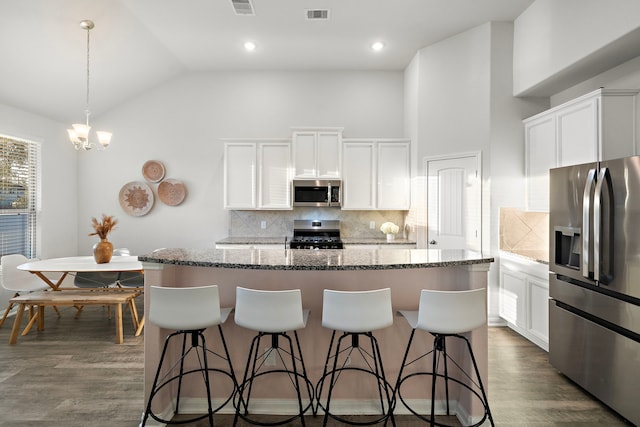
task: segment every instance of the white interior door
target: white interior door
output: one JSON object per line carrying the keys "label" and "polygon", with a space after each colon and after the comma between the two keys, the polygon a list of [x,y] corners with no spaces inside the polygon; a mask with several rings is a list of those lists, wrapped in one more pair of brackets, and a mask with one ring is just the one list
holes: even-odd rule
{"label": "white interior door", "polygon": [[465,249],[481,251],[481,185],[480,158],[479,154],[472,154],[446,158],[426,159],[427,183],[427,240],[428,248],[435,249]]}

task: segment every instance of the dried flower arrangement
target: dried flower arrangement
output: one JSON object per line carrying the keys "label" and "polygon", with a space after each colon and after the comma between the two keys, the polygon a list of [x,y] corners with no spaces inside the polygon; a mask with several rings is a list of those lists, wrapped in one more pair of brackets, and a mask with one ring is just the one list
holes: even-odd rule
{"label": "dried flower arrangement", "polygon": [[101,239],[106,239],[109,233],[116,227],[117,221],[113,216],[108,216],[104,214],[102,216],[102,221],[98,221],[96,218],[92,218],[92,225],[95,231],[88,236],[98,235]]}

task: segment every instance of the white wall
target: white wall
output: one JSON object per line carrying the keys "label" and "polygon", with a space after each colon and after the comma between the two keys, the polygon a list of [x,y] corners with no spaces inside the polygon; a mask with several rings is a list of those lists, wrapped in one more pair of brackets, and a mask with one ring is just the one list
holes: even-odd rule
{"label": "white wall", "polygon": [[37,236],[38,257],[45,258],[61,256],[75,255],[77,240],[77,200],[78,178],[76,164],[76,151],[68,140],[66,129],[67,125],[4,105],[0,105],[0,133],[11,136],[41,143],[41,167],[42,189],[41,212],[39,220],[43,233]]}
{"label": "white wall", "polygon": [[[78,254],[89,254],[96,238],[87,236],[90,231],[90,219],[103,213],[115,215],[120,223],[110,237],[116,247],[128,247],[134,254],[145,253],[159,247],[210,247],[228,234],[228,214],[223,208],[223,146],[220,138],[243,137],[291,137],[291,126],[344,126],[344,137],[404,137],[403,72],[368,72],[216,72],[187,74],[172,80],[100,117],[93,125],[114,131],[111,147],[107,151],[81,153],[78,162],[79,174],[85,178],[78,186]],[[146,216],[134,217],[127,215],[118,204],[118,193],[123,185],[131,181],[145,181],[140,171],[144,162],[151,159],[162,161],[166,168],[166,177],[183,180],[187,188],[187,197],[181,205],[173,207],[167,206],[158,201]]]}
{"label": "white wall", "polygon": [[[637,30],[640,26],[640,3],[636,0],[537,0],[515,20],[513,73],[514,77],[513,93],[517,96],[524,95],[535,90],[540,84],[557,79],[557,83],[551,83],[552,87],[574,79],[583,80],[595,74],[580,78],[593,70],[603,71],[612,65],[602,67],[605,61],[615,61],[625,56],[623,51],[616,52],[611,47],[637,50]],[[595,57],[603,60],[590,61],[588,57]],[[573,73],[575,77],[569,77],[567,73]],[[570,85],[565,85],[561,90]]]}
{"label": "white wall", "polygon": [[[483,253],[497,257],[499,248],[499,206],[524,206],[524,171],[522,119],[547,107],[549,100],[531,99],[524,100],[512,97],[512,67],[513,25],[509,23],[487,23],[428,47],[421,49],[405,74],[406,92],[413,90],[419,94],[417,104],[407,103],[412,109],[405,113],[411,117],[407,119],[408,133],[417,135],[417,159],[419,174],[424,176],[424,157],[481,151],[483,164],[483,206],[482,211],[483,233]],[[491,268],[489,282],[489,313],[492,323],[498,322],[498,266],[495,262]],[[411,210],[410,219],[419,221],[420,214]],[[418,200],[417,206],[426,206],[425,200]],[[407,79],[417,73],[418,79]]]}

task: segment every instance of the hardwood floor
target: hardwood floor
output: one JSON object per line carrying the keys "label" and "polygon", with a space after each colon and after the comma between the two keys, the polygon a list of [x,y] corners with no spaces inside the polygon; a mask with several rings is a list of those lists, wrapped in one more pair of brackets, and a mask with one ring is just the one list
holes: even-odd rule
{"label": "hardwood floor", "polygon": [[[134,337],[129,314],[125,315],[124,344],[115,344],[114,318],[108,320],[104,307],[85,307],[84,312],[76,320],[74,308],[66,307],[60,309],[62,315],[59,319],[51,309],[46,310],[45,330],[40,332],[33,330],[13,346],[7,345],[13,317],[0,330],[0,427],[80,427],[93,426],[134,427],[138,425],[143,405],[143,339]],[[607,426],[628,425],[620,418],[557,372],[548,364],[545,352],[507,328],[489,328],[489,398],[496,426]],[[232,416],[216,416],[217,426],[231,426]],[[397,426],[420,426],[407,416],[397,419]],[[307,426],[321,425],[320,420],[309,417]]]}

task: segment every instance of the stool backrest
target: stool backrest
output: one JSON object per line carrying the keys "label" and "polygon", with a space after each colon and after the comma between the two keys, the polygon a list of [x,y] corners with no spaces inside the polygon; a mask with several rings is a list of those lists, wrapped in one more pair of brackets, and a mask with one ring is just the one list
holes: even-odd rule
{"label": "stool backrest", "polygon": [[324,327],[334,330],[357,333],[367,332],[391,326],[393,322],[390,287],[376,290],[364,291],[350,291],[324,290],[322,321]]}
{"label": "stool backrest", "polygon": [[301,293],[299,289],[291,290],[271,291],[250,289],[242,287],[236,287],[235,323],[245,328],[261,332],[274,333],[291,331],[304,328],[306,324],[302,306]]}
{"label": "stool backrest", "polygon": [[487,322],[487,301],[486,288],[471,290],[453,291],[421,290],[418,314],[418,320],[416,328],[425,330],[433,333],[452,334],[467,332],[483,325]]}
{"label": "stool backrest", "polygon": [[188,287],[167,287],[151,286],[148,318],[151,323],[163,328],[179,330],[195,330],[217,325],[221,323],[219,292],[217,284],[208,286]]}

